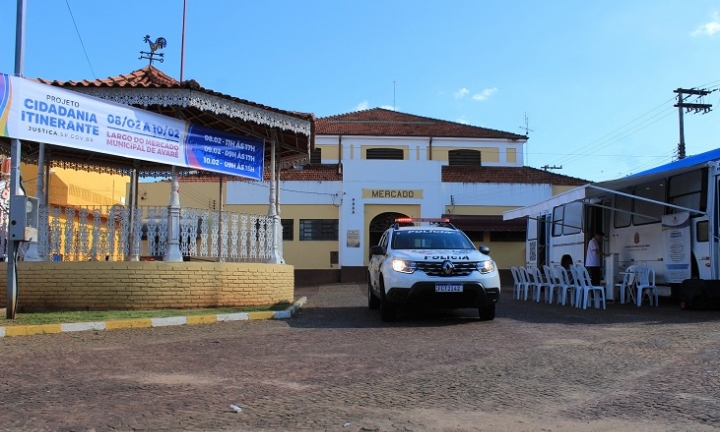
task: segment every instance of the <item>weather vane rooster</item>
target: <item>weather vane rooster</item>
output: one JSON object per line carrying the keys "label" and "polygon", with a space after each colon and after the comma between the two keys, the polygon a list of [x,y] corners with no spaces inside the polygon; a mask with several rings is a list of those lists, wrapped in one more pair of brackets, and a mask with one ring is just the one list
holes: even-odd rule
{"label": "weather vane rooster", "polygon": [[144,42],[148,43],[150,48],[150,52],[141,51],[139,59],[148,59],[151,66],[154,61],[164,62],[164,53],[157,53],[156,51],[160,49],[164,49],[167,45],[167,40],[163,37],[159,37],[153,43],[149,35],[144,36]]}

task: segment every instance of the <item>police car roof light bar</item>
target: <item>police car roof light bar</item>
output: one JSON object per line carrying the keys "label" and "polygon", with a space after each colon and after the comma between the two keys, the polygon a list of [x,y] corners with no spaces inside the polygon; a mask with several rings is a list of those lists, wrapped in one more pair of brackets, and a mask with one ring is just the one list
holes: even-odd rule
{"label": "police car roof light bar", "polygon": [[404,226],[412,225],[417,224],[424,222],[434,224],[434,225],[447,227],[455,229],[454,225],[451,224],[449,218],[409,218],[396,218],[394,226],[395,229],[399,228],[400,224],[404,224]]}

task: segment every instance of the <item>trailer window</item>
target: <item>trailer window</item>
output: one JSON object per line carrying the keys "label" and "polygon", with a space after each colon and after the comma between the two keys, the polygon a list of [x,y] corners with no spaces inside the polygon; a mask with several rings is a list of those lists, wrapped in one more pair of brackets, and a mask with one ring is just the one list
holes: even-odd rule
{"label": "trailer window", "polygon": [[[668,202],[675,205],[695,209],[702,212],[706,211],[707,191],[707,168],[705,168],[670,177],[668,187]],[[681,210],[670,209],[676,212]]]}
{"label": "trailer window", "polygon": [[565,223],[563,228],[563,232],[565,235],[576,234],[580,233],[581,229],[582,219],[582,214],[583,204],[579,202],[573,202],[565,205],[565,210],[564,219]]}
{"label": "trailer window", "polygon": [[536,239],[537,237],[537,229],[538,221],[539,220],[535,219],[528,218],[527,223],[527,239],[529,240]]}
{"label": "trailer window", "polygon": [[696,225],[696,242],[709,242],[709,221],[699,221]]}
{"label": "trailer window", "polygon": [[[634,199],[633,213],[633,225],[641,225],[659,222],[664,213],[665,206],[661,204],[646,201],[642,200]],[[640,185],[635,188],[635,195],[639,197],[645,198],[664,203],[666,198],[666,181],[662,179]]]}
{"label": "trailer window", "polygon": [[622,228],[630,226],[631,220],[631,214],[630,214],[632,203],[632,199],[626,196],[616,195],[615,200],[614,224],[614,228]]}
{"label": "trailer window", "polygon": [[552,218],[553,226],[553,236],[562,236],[563,218],[563,206],[558,206],[553,209],[553,220]]}

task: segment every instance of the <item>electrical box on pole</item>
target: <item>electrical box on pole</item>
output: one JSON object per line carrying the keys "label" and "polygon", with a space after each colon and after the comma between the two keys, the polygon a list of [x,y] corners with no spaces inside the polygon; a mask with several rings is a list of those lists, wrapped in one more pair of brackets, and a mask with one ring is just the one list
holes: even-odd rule
{"label": "electrical box on pole", "polygon": [[39,210],[39,202],[38,198],[24,195],[12,196],[10,202],[9,228],[8,229],[9,239],[13,241],[33,242],[37,242],[38,236]]}

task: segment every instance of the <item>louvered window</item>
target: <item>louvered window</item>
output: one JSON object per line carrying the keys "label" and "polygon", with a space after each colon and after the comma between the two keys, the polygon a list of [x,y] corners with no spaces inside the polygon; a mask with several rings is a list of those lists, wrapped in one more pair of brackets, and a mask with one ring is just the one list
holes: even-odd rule
{"label": "louvered window", "polygon": [[481,166],[481,151],[476,150],[459,149],[461,150],[453,150],[449,151],[449,165],[454,166]]}
{"label": "louvered window", "polygon": [[338,232],[338,219],[301,219],[299,227],[300,239],[302,241],[337,241],[339,237]]}
{"label": "louvered window", "polygon": [[402,149],[390,148],[373,148],[371,149],[367,149],[366,158],[370,160],[404,160],[404,153]]}

